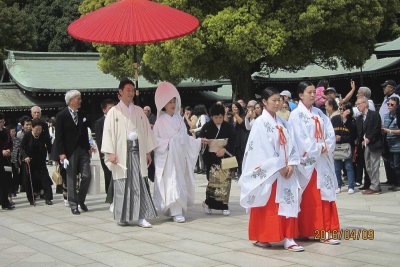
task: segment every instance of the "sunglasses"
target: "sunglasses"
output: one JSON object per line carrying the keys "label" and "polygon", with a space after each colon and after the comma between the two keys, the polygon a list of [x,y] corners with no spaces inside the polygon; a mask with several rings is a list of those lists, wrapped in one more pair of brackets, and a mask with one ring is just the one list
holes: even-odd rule
{"label": "sunglasses", "polygon": [[391,107],[395,106],[395,104],[391,103],[387,103],[387,105]]}

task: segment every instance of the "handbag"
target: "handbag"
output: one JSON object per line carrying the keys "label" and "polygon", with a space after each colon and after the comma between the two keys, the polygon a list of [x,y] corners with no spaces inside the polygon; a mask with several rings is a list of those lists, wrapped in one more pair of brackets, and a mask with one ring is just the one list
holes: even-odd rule
{"label": "handbag", "polygon": [[351,153],[352,151],[350,143],[345,143],[341,144],[336,144],[335,151],[334,149],[333,155],[335,160],[345,160],[351,158],[352,153]]}
{"label": "handbag", "polygon": [[231,157],[226,158],[222,158],[221,161],[221,169],[224,170],[236,168],[238,167],[238,162],[235,156],[234,156],[227,151],[224,152],[230,156]]}
{"label": "handbag", "polygon": [[57,185],[61,185],[63,183],[62,180],[62,175],[60,173],[60,169],[59,165],[57,165],[55,170],[52,175],[52,179],[56,186]]}
{"label": "handbag", "polygon": [[5,161],[4,168],[5,172],[13,173],[12,172],[12,166],[11,168],[12,164],[10,158],[6,158],[4,159]]}

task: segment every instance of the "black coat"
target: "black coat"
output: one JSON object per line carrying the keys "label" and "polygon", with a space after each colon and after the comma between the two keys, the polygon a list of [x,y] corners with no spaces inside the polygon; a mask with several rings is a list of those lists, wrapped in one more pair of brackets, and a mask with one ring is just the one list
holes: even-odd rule
{"label": "black coat", "polygon": [[378,112],[370,110],[368,110],[365,121],[363,121],[363,115],[358,116],[356,121],[357,129],[357,140],[359,146],[364,140],[364,136],[370,140],[368,145],[369,149],[373,152],[381,152],[383,149],[383,138],[381,128],[382,123],[381,122],[381,118]]}
{"label": "black coat", "polygon": [[[228,139],[228,142],[225,148],[227,151],[233,155],[235,154],[235,131],[232,125],[224,121],[221,125],[219,133],[217,127],[212,120],[204,124],[200,132],[199,137],[203,138],[212,139]],[[207,167],[208,171],[214,163],[218,165],[221,164],[221,158],[217,157],[215,153],[208,152],[208,145],[203,155],[204,162]],[[226,153],[224,157],[229,157]],[[218,137],[217,135],[218,132]]]}
{"label": "black coat", "polygon": [[34,137],[31,131],[25,134],[21,142],[20,146],[22,158],[25,159],[26,157],[30,157],[31,159],[30,165],[34,168],[38,169],[42,168],[46,168],[46,164],[47,150],[46,145],[43,139],[39,137],[38,139],[34,138]]}
{"label": "black coat", "polygon": [[3,128],[0,132],[0,166],[9,166],[11,162],[11,158],[9,157],[4,158],[2,151],[4,150],[8,150],[12,151],[13,145],[9,132],[5,129],[7,128]]}
{"label": "black coat", "polygon": [[42,142],[46,145],[46,149],[48,153],[51,153],[52,144],[48,125],[46,121],[43,121],[42,126],[42,132],[39,138],[40,138]]}
{"label": "black coat", "polygon": [[55,143],[56,147],[57,155],[66,154],[67,158],[71,156],[74,151],[79,147],[83,148],[85,150],[89,151],[90,147],[87,126],[88,128],[87,122],[83,122],[84,116],[82,113],[78,112],[78,124],[76,125],[70,113],[68,108],[66,108],[59,112],[56,117]]}
{"label": "black coat", "polygon": [[3,168],[4,166],[4,159],[2,151],[5,150],[6,143],[8,142],[8,137],[7,133],[5,129],[4,129],[0,131],[0,168]]}
{"label": "black coat", "polygon": [[95,123],[95,138],[99,152],[101,153],[102,141],[104,125],[105,120],[105,116],[100,117]]}
{"label": "black coat", "polygon": [[345,123],[344,124],[340,115],[335,115],[337,116],[332,117],[331,121],[335,132],[335,135],[339,135],[341,137],[339,142],[338,140],[337,142],[338,144],[349,143],[354,149],[356,138],[357,140],[357,129],[355,120],[352,118],[347,119]]}

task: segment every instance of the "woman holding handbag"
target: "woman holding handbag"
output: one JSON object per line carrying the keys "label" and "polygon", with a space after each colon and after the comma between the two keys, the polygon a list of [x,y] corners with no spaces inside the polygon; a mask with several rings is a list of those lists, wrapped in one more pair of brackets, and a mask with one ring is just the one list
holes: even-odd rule
{"label": "woman holding handbag", "polygon": [[[211,120],[204,125],[200,133],[201,138],[211,139],[210,144],[206,148],[203,156],[206,167],[206,174],[208,182],[206,193],[206,199],[203,203],[203,209],[207,214],[211,214],[213,210],[217,210],[222,211],[222,214],[226,216],[230,214],[229,207],[228,207],[232,177],[233,173],[232,169],[226,169],[221,166],[223,158],[229,158],[234,153],[235,143],[234,127],[224,120],[225,110],[224,106],[215,103],[210,110]],[[212,139],[226,139],[226,142],[219,147],[211,147]]]}
{"label": "woman holding handbag", "polygon": [[338,182],[338,188],[336,189],[336,193],[340,193],[343,182],[341,174],[343,169],[345,169],[347,173],[348,181],[348,194],[354,194],[355,178],[355,174],[352,161],[353,161],[353,157],[352,157],[355,146],[355,141],[357,137],[357,131],[355,121],[353,117],[353,111],[351,103],[348,102],[342,106],[339,110],[340,114],[330,118],[335,132],[336,140],[336,145],[334,153],[334,159],[335,171]]}

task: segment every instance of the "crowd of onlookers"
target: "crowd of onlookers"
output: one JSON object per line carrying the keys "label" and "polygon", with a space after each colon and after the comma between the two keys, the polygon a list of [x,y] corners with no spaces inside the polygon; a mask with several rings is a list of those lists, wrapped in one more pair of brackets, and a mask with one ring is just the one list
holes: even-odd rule
{"label": "crowd of onlookers", "polygon": [[[371,91],[368,87],[362,86],[357,89],[355,83],[351,81],[349,93],[343,98],[337,94],[335,88],[329,86],[328,80],[321,80],[316,87],[315,106],[321,109],[331,120],[336,136],[336,149],[334,153],[335,170],[339,186],[337,193],[341,192],[344,185],[343,180],[347,180],[349,194],[354,193],[357,187],[365,194],[376,194],[381,192],[381,188],[379,168],[381,159],[383,159],[387,180],[386,184],[390,185],[390,189],[396,190],[400,183],[400,129],[398,122],[400,116],[399,95],[395,92],[399,87],[394,80],[387,80],[381,85],[385,96],[378,112],[371,98]],[[6,128],[6,116],[0,112],[0,172],[1,204],[3,209],[11,209],[15,208],[12,198],[20,192],[26,192],[29,203],[34,205],[36,199],[44,199],[46,204],[51,205],[53,197],[51,187],[52,183],[46,165],[52,162],[52,147],[56,135],[54,117],[45,122],[41,118],[41,108],[36,106],[31,108],[31,116],[23,116],[17,124],[8,123]],[[261,101],[251,100],[246,102],[240,99],[236,102],[225,104],[221,101],[217,102],[225,107],[224,121],[232,125],[235,138],[234,154],[237,158],[239,167],[235,176],[240,177],[242,163],[248,136],[254,122],[262,113],[264,108]],[[199,137],[203,126],[211,119],[205,105],[198,105],[193,108],[189,106],[182,108],[182,114],[189,135]],[[290,91],[285,90],[280,93],[281,98],[280,107],[277,115],[288,121],[290,113],[297,107],[298,102],[293,99]],[[194,172],[202,174],[206,174],[206,167],[203,159],[204,149],[202,149]],[[143,110],[149,120],[151,126],[155,125],[156,117],[152,112],[150,106],[145,106]],[[353,105],[350,101],[355,94],[357,99]]]}
{"label": "crowd of onlookers", "polygon": [[0,161],[1,201],[2,209],[14,209],[15,205],[12,199],[20,192],[26,192],[27,198],[30,204],[34,206],[36,199],[44,199],[47,205],[52,205],[53,196],[51,187],[52,181],[49,175],[46,165],[50,163],[48,159],[51,152],[52,144],[54,140],[54,122],[51,118],[48,122],[41,120],[41,108],[37,106],[31,107],[31,116],[23,116],[17,124],[8,123],[7,127],[4,126],[6,122],[6,118],[4,114],[0,112],[0,148],[2,152],[0,156]]}
{"label": "crowd of onlookers", "polygon": [[[350,90],[343,99],[334,88],[329,86],[329,81],[321,80],[316,87],[315,106],[321,109],[331,120],[336,136],[337,147],[334,154],[335,170],[339,186],[337,193],[341,192],[344,184],[343,180],[347,180],[349,194],[354,193],[357,187],[365,194],[376,194],[381,191],[379,179],[380,179],[379,167],[382,158],[384,163],[387,181],[382,184],[390,185],[390,190],[396,190],[400,183],[400,128],[397,122],[400,116],[399,95],[400,87],[392,80],[387,80],[381,85],[385,96],[378,112],[371,98],[371,89],[362,85],[357,89],[354,80],[350,84]],[[240,166],[243,157],[248,135],[255,120],[263,111],[262,101],[251,100],[247,102],[241,100],[225,106],[226,110],[225,121],[230,123],[234,126],[236,139],[235,153]],[[184,111],[185,122],[194,136],[209,119],[204,105],[199,105],[194,108],[186,107]],[[290,114],[298,105],[298,101],[292,99],[291,91],[285,90],[280,93],[281,97],[280,109],[276,114],[287,121]],[[202,173],[201,157],[199,157],[198,173]],[[355,94],[357,100],[353,105],[350,101]],[[241,170],[239,166],[237,175],[240,176]]]}

